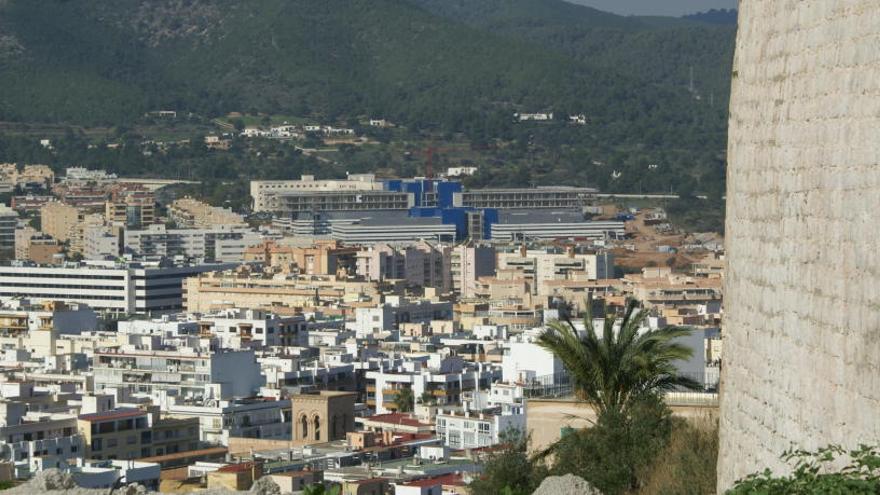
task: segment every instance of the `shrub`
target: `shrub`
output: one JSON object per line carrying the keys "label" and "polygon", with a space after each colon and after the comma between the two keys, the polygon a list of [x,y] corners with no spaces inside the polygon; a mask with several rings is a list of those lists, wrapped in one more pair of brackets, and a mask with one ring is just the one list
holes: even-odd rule
{"label": "shrub", "polygon": [[518,430],[513,429],[502,434],[502,444],[500,448],[490,454],[484,463],[482,476],[470,484],[471,493],[476,495],[487,494],[522,495],[530,495],[547,475],[543,462],[530,457],[528,453],[529,437]]}
{"label": "shrub", "polygon": [[659,397],[651,395],[635,403],[627,416],[611,412],[600,416],[595,426],[575,432],[564,437],[553,447],[554,463],[552,473],[558,475],[571,473],[588,481],[605,495],[621,494],[639,488],[644,482],[644,477],[667,442],[672,428],[671,413]]}
{"label": "shrub", "polygon": [[737,482],[727,495],[779,495],[796,494],[800,495],[851,494],[880,494],[880,453],[877,448],[862,445],[857,449],[848,452],[839,446],[829,446],[815,451],[795,450],[786,452],[782,457],[786,462],[793,464],[794,469],[790,475],[776,476],[768,469],[761,473],[753,474]]}

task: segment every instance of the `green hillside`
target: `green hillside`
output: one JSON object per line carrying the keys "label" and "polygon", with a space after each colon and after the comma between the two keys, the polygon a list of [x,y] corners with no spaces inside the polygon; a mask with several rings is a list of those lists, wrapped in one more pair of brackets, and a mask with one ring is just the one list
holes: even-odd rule
{"label": "green hillside", "polygon": [[[719,195],[723,188],[723,154],[726,138],[726,96],[734,28],[680,19],[648,19],[616,16],[556,0],[259,0],[0,0],[0,120],[27,123],[43,122],[93,126],[132,125],[149,110],[172,109],[209,118],[235,112],[299,116],[330,121],[380,115],[405,126],[408,140],[465,139],[486,149],[474,185],[553,183],[563,181],[593,185],[609,191],[695,191]],[[516,112],[555,112],[559,121],[549,125],[515,124],[511,116]],[[567,114],[587,114],[587,126],[566,125]],[[694,92],[688,89],[691,67],[695,76]]]}
{"label": "green hillside", "polygon": [[725,112],[729,90],[736,25],[699,22],[702,17],[693,15],[691,19],[664,17],[623,17],[559,0],[413,0],[430,12],[471,26],[515,39],[529,41],[568,55],[595,68],[622,74],[644,82],[686,88],[691,85],[691,70],[697,96],[708,99],[720,112]]}
{"label": "green hillside", "polygon": [[11,0],[0,5],[0,34],[18,47],[2,55],[0,118],[112,124],[160,107],[218,115],[229,111],[316,112],[331,117],[355,113],[379,113],[416,123],[441,123],[467,112],[503,105],[562,106],[589,99],[614,97],[612,90],[600,84],[614,79],[591,68],[545,50],[439,19],[408,3],[394,0],[352,0],[344,2],[267,0],[253,2],[160,0],[152,3],[135,0],[28,1]]}

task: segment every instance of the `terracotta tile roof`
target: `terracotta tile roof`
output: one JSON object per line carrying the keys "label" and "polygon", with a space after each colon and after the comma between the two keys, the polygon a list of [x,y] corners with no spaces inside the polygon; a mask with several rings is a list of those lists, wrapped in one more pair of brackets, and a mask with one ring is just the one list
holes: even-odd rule
{"label": "terracotta tile roof", "polygon": [[255,467],[255,464],[252,462],[243,462],[245,463],[233,464],[221,467],[217,470],[218,472],[233,473],[249,471]]}
{"label": "terracotta tile roof", "polygon": [[402,484],[403,486],[414,487],[426,487],[439,485],[444,486],[465,486],[466,484],[463,480],[461,475],[453,473],[445,475],[406,482]]}
{"label": "terracotta tile roof", "polygon": [[385,423],[399,425],[418,427],[430,427],[430,424],[422,423],[406,414],[400,413],[388,413],[386,414],[381,414],[367,417],[365,420],[373,422]]}

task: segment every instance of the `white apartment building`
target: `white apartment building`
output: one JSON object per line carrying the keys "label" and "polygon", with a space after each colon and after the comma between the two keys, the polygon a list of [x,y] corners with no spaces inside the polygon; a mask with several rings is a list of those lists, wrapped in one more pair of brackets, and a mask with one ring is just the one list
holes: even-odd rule
{"label": "white apartment building", "polygon": [[302,315],[283,317],[260,310],[246,309],[229,309],[213,314],[205,315],[200,319],[199,324],[202,334],[210,333],[219,339],[221,348],[234,349],[240,349],[257,343],[260,347],[281,346],[302,346],[307,345],[308,338],[308,324]]}
{"label": "white apartment building", "polygon": [[506,413],[490,409],[482,412],[460,411],[449,410],[437,414],[436,419],[437,432],[445,445],[453,449],[473,449],[496,445],[501,442],[503,434],[511,430],[525,431],[526,421],[524,406],[520,405],[517,410]]}
{"label": "white apartment building", "polygon": [[164,312],[181,310],[183,294],[182,285],[184,279],[205,272],[233,269],[237,264],[205,264],[181,266],[167,266],[158,262],[126,263],[110,261],[88,261],[80,263],[70,263],[57,267],[18,264],[13,266],[0,266],[0,301],[23,298],[35,301],[56,301],[85,304],[101,312],[124,314]]}
{"label": "white apartment building", "polygon": [[515,383],[524,383],[539,379],[549,385],[554,383],[554,378],[565,372],[564,367],[561,361],[555,355],[533,342],[523,339],[522,341],[510,342],[506,344],[502,360],[503,378],[504,382]]}
{"label": "white apartment building", "polygon": [[16,335],[34,331],[52,329],[58,334],[78,334],[96,329],[98,325],[98,316],[93,309],[83,304],[31,304],[27,301],[13,300],[0,307],[0,334],[11,335]]}
{"label": "white apartment building", "polygon": [[266,387],[276,390],[287,389],[294,393],[304,390],[354,390],[355,382],[355,363],[340,360],[322,359],[315,358],[310,360],[289,356],[268,356],[257,359],[266,378]]}
{"label": "white apartment building", "polygon": [[380,191],[384,189],[383,183],[377,181],[374,174],[350,174],[345,180],[315,180],[314,175],[303,175],[300,180],[251,181],[251,194],[254,204],[254,211],[274,211],[278,206],[275,201],[276,195],[284,193],[298,193],[361,191]]}
{"label": "white apartment building", "polygon": [[166,338],[176,337],[186,335],[197,335],[199,330],[198,321],[192,318],[188,315],[172,314],[168,314],[158,318],[143,320],[123,320],[117,322],[117,334],[122,335],[139,335],[150,336],[154,335]]}
{"label": "white apartment building", "polygon": [[245,227],[220,225],[207,229],[169,229],[163,224],[153,224],[142,230],[125,230],[124,243],[126,249],[143,256],[163,256],[168,257],[181,256],[206,262],[241,262],[244,258],[245,248],[262,243],[260,235]]}
{"label": "white apartment building", "polygon": [[497,270],[499,278],[522,278],[530,282],[533,294],[547,294],[546,282],[558,280],[600,280],[614,277],[614,262],[613,255],[607,252],[595,253],[578,253],[570,248],[564,251],[552,250],[531,250],[521,249],[510,252],[497,252]]}
{"label": "white apartment building", "polygon": [[73,183],[82,184],[90,182],[109,182],[116,181],[118,178],[116,174],[108,173],[104,170],[91,170],[84,167],[70,167],[66,169],[65,176],[62,181],[66,183]]}
{"label": "white apartment building", "polygon": [[217,445],[227,446],[230,437],[289,440],[291,433],[291,401],[287,399],[281,400],[254,397],[232,400],[179,401],[169,401],[166,412],[173,417],[194,417],[199,418],[201,441]]}
{"label": "white apartment building", "polygon": [[87,260],[94,260],[115,259],[121,254],[119,235],[113,232],[112,228],[102,225],[88,225],[83,228],[83,257]]}
{"label": "white apartment building", "polygon": [[93,373],[96,393],[115,391],[122,396],[135,395],[150,396],[162,403],[166,397],[173,397],[179,400],[204,400],[210,397],[217,400],[251,397],[266,383],[252,350],[212,352],[190,348],[141,349],[131,345],[125,345],[119,348],[98,349],[94,353]]}
{"label": "white apartment building", "polygon": [[24,414],[25,404],[20,404],[22,414],[11,417],[0,418],[0,450],[4,459],[14,463],[16,476],[27,477],[30,473],[30,466],[35,459],[41,457],[51,457],[65,459],[82,458],[85,451],[83,438],[78,431],[76,414],[54,414],[34,413]]}
{"label": "white apartment building", "polygon": [[526,431],[526,414],[522,387],[513,384],[495,383],[490,390],[468,393],[463,403],[463,408],[438,411],[436,418],[437,432],[445,446],[455,449],[470,449],[486,447],[499,444],[504,434],[513,430]]}
{"label": "white apartment building", "polygon": [[445,293],[451,289],[451,281],[449,276],[452,249],[449,245],[421,242],[395,244],[383,243],[374,244],[356,253],[356,270],[358,275],[372,281],[395,280],[405,280],[408,285],[435,288]]}
{"label": "white apartment building", "polygon": [[370,336],[378,332],[389,331],[397,328],[400,323],[428,323],[434,320],[452,320],[452,303],[447,301],[417,300],[411,300],[395,296],[388,296],[385,303],[372,307],[360,307],[355,309],[355,321],[347,324],[348,330],[354,330],[357,337],[362,338]]}
{"label": "white apartment building", "polygon": [[375,408],[377,414],[387,413],[396,410],[395,399],[403,388],[411,389],[414,397],[419,401],[423,397],[432,397],[436,404],[442,406],[452,406],[460,403],[463,397],[463,393],[489,389],[490,385],[501,378],[501,369],[492,365],[465,366],[465,362],[458,356],[451,356],[443,358],[435,354],[423,360],[411,360],[390,369],[382,369],[367,372],[367,405]]}

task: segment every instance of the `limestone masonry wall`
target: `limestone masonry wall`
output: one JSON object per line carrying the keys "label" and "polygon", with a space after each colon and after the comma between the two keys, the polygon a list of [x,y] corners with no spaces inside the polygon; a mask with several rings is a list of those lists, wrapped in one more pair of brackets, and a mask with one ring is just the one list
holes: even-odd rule
{"label": "limestone masonry wall", "polygon": [[830,444],[880,443],[880,154],[880,0],[741,0],[730,118],[726,241],[729,266],[725,294],[726,313],[721,405],[720,491],[745,474],[765,469],[783,470],[778,456],[792,445],[809,448]]}

